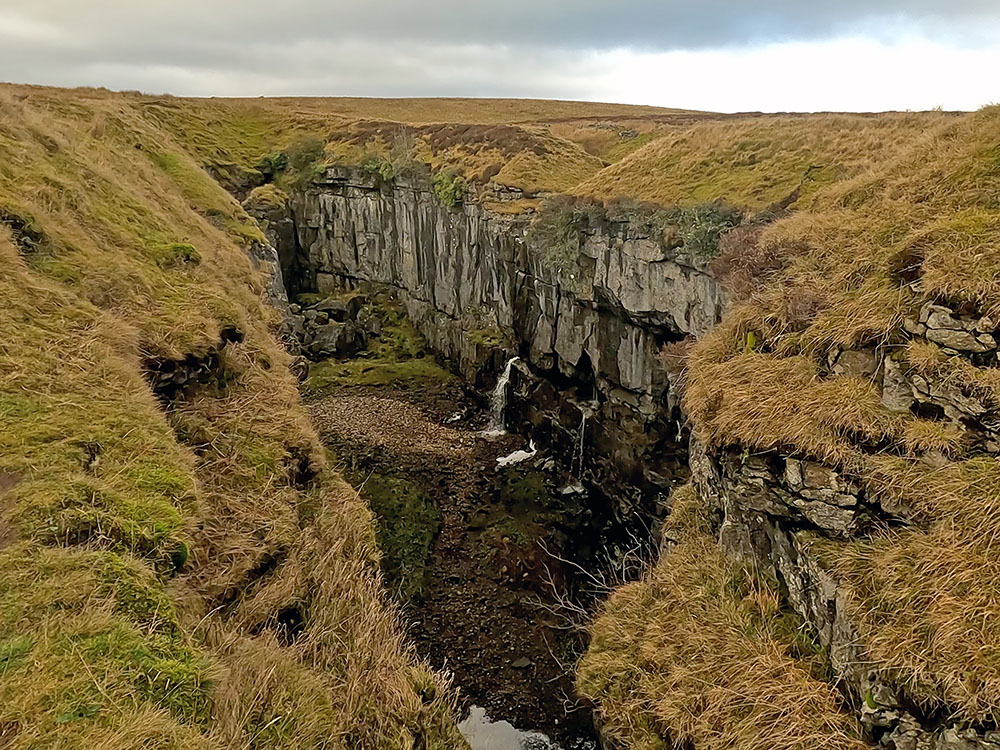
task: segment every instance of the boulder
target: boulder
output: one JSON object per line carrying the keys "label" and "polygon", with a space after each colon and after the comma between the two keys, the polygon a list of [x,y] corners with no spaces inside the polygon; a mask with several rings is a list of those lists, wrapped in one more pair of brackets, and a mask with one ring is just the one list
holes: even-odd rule
{"label": "boulder", "polygon": [[310,355],[315,358],[330,357],[349,357],[363,350],[367,344],[367,336],[362,328],[351,322],[343,323],[331,322],[317,328],[312,341],[308,347]]}
{"label": "boulder", "polygon": [[352,319],[348,311],[348,304],[344,300],[327,298],[317,303],[316,310],[321,311],[331,320],[342,323]]}

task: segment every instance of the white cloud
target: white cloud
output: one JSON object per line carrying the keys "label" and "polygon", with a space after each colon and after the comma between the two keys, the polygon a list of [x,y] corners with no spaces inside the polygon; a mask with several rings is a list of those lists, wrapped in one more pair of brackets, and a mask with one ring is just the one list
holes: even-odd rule
{"label": "white cloud", "polygon": [[885,44],[861,37],[823,41],[777,44],[737,50],[680,51],[645,55],[626,50],[595,54],[595,63],[604,71],[595,84],[595,96],[630,103],[644,103],[719,111],[880,111],[890,109],[973,109],[1000,100],[1000,87],[993,85],[993,72],[1000,69],[1000,45],[959,48],[915,38]]}

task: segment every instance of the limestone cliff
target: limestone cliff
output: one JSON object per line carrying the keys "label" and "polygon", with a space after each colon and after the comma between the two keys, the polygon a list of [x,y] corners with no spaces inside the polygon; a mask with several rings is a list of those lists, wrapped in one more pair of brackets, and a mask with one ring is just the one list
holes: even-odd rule
{"label": "limestone cliff", "polygon": [[397,288],[417,326],[437,350],[456,362],[469,380],[490,385],[505,356],[520,355],[526,364],[515,379],[518,394],[512,416],[517,422],[530,423],[537,436],[568,452],[578,445],[580,428],[587,429],[588,479],[628,503],[650,501],[686,470],[677,391],[659,362],[662,346],[710,330],[722,312],[722,294],[703,264],[627,222],[605,221],[584,231],[579,262],[581,276],[569,289],[526,239],[531,217],[493,213],[472,199],[452,209],[440,203],[426,183],[416,178],[383,183],[357,169],[329,168],[307,188],[292,198],[289,215],[269,217],[290,292],[325,292],[345,283],[372,282]]}

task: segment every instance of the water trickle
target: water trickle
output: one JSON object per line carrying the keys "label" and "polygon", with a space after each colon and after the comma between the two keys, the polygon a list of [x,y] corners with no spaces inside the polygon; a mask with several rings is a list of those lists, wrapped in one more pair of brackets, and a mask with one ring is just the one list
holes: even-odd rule
{"label": "water trickle", "polygon": [[577,450],[577,454],[574,462],[577,467],[576,477],[582,477],[583,470],[584,452],[585,436],[588,411],[581,408],[581,420]]}
{"label": "water trickle", "polygon": [[507,395],[509,382],[514,364],[518,362],[520,358],[516,356],[509,359],[499,378],[496,386],[490,397],[490,422],[485,432],[486,436],[498,436],[506,433],[506,429],[504,417],[507,404]]}

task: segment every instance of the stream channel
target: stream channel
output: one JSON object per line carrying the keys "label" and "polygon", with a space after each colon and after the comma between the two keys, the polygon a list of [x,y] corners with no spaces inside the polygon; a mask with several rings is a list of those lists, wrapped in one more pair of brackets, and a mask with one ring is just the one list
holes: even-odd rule
{"label": "stream channel", "polygon": [[604,571],[620,565],[625,550],[641,559],[630,539],[649,538],[648,532],[630,533],[612,518],[609,500],[583,488],[570,471],[524,437],[504,431],[502,415],[510,387],[502,381],[494,396],[474,392],[435,359],[397,304],[382,296],[372,307],[380,329],[363,350],[350,357],[314,362],[303,386],[305,400],[334,465],[356,487],[375,513],[386,583],[401,605],[409,635],[420,655],[436,669],[451,673],[462,719],[461,728],[474,750],[579,750],[598,748],[591,708],[574,697],[573,668],[586,644],[585,619],[606,592]]}

